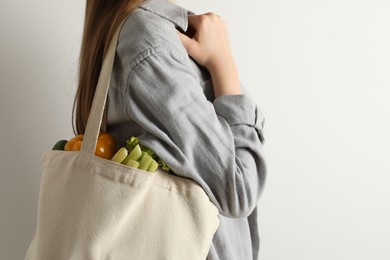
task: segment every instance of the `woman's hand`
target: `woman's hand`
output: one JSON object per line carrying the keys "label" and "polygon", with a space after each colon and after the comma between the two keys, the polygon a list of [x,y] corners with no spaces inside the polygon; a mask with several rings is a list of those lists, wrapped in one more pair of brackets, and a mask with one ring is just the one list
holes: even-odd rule
{"label": "woman's hand", "polygon": [[196,31],[192,38],[190,38],[184,34],[178,32],[181,40],[189,55],[195,59],[200,65],[204,66],[209,70],[213,70],[221,64],[224,64],[233,60],[231,53],[227,29],[224,21],[220,17],[213,13],[207,13],[202,15],[188,15],[189,26]]}
{"label": "woman's hand", "polygon": [[177,32],[185,48],[190,56],[199,64],[207,68],[211,75],[214,88],[215,98],[222,94],[241,94],[238,72],[233,57],[230,46],[227,29],[224,21],[217,15],[213,13],[208,13],[200,15],[188,15],[189,26],[195,31],[193,37],[191,38],[184,34]]}

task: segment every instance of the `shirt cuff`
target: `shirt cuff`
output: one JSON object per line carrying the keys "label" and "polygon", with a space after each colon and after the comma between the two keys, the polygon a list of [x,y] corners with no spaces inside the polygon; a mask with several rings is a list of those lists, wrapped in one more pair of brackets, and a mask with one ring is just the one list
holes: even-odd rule
{"label": "shirt cuff", "polygon": [[253,100],[246,94],[222,94],[216,98],[213,102],[214,107],[217,115],[225,118],[229,125],[233,125],[244,124],[254,127],[262,144],[265,140],[262,129],[264,124],[264,117],[261,111]]}
{"label": "shirt cuff", "polygon": [[213,102],[214,107],[217,114],[218,115],[226,119],[229,125],[245,124],[253,126],[257,123],[257,106],[249,96],[244,94],[222,94],[216,98]]}

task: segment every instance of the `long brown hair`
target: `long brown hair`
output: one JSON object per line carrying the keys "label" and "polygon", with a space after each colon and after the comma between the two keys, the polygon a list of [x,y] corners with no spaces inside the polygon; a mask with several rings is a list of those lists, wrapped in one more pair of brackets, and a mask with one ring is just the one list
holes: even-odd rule
{"label": "long brown hair", "polygon": [[97,84],[103,60],[111,40],[115,31],[126,16],[145,0],[86,0],[86,6],[83,35],[79,61],[79,70],[78,87],[73,104],[72,117],[72,123],[74,134],[83,134],[86,126]]}

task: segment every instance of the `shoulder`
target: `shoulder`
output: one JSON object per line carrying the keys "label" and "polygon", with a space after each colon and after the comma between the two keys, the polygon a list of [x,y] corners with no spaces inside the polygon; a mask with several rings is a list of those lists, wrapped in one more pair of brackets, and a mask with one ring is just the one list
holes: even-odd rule
{"label": "shoulder", "polygon": [[169,53],[173,53],[178,56],[186,57],[187,53],[176,32],[175,24],[154,13],[144,9],[142,7],[138,7],[128,16],[121,29],[118,41],[117,54],[121,59],[124,66],[125,64],[129,69],[136,64],[136,61],[147,57],[148,54],[155,54],[163,51]]}

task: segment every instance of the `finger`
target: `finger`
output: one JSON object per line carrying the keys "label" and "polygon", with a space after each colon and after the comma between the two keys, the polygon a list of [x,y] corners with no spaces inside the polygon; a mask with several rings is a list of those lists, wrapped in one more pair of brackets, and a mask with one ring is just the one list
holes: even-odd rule
{"label": "finger", "polygon": [[195,29],[197,29],[199,27],[200,21],[200,16],[202,15],[188,15],[188,22],[191,27]]}
{"label": "finger", "polygon": [[177,32],[177,33],[184,47],[188,50],[188,49],[192,47],[189,47],[194,44],[192,39],[190,38],[186,35],[178,31]]}
{"label": "finger", "polygon": [[187,51],[191,56],[196,52],[198,46],[198,42],[197,42],[191,38],[184,34],[178,31],[177,32],[177,33],[183,45]]}

